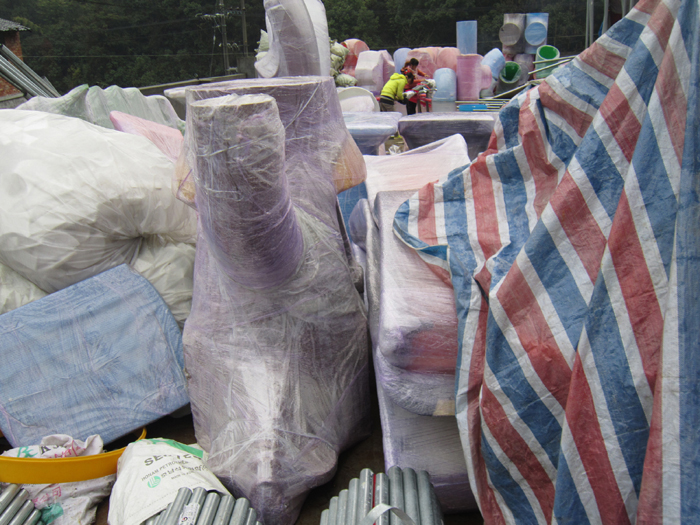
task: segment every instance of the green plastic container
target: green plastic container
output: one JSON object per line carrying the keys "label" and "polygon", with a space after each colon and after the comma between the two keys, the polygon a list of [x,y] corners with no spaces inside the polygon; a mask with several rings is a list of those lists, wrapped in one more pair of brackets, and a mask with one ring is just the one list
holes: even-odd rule
{"label": "green plastic container", "polygon": [[[551,74],[557,66],[556,65],[560,57],[560,52],[556,47],[549,45],[544,45],[537,48],[535,70],[547,68],[534,74],[536,78],[544,78]],[[550,65],[553,67],[546,67]]]}

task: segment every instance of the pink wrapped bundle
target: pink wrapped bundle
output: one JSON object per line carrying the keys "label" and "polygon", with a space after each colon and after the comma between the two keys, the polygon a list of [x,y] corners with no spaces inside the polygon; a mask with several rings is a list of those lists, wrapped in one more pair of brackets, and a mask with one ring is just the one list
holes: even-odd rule
{"label": "pink wrapped bundle", "polygon": [[406,61],[412,58],[416,58],[419,62],[418,68],[426,74],[428,78],[432,78],[435,71],[439,68],[437,64],[437,54],[435,51],[436,48],[418,48],[410,51],[407,55]]}
{"label": "pink wrapped bundle", "polygon": [[113,111],[108,115],[116,130],[135,135],[143,136],[151,141],[172,161],[176,162],[181,152],[184,140],[182,133],[176,129],[131,115],[117,111]]}
{"label": "pink wrapped bundle", "polygon": [[451,69],[456,72],[457,64],[457,56],[459,52],[458,48],[454,47],[444,47],[446,48],[441,48],[437,58],[437,69],[446,68]]}
{"label": "pink wrapped bundle", "polygon": [[347,39],[342,44],[348,48],[349,52],[345,60],[344,66],[341,72],[355,77],[355,70],[360,53],[364,51],[369,51],[369,48],[366,43],[358,39]]}

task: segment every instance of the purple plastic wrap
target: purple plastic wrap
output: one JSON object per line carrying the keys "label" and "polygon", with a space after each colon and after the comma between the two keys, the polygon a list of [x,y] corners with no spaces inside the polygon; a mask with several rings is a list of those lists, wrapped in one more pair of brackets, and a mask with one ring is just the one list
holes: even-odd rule
{"label": "purple plastic wrap", "polygon": [[321,0],[265,0],[264,4],[267,30],[269,39],[269,51],[255,63],[256,72],[263,78],[314,75],[330,76],[330,46],[325,9]]}
{"label": "purple plastic wrap", "polygon": [[197,207],[200,212],[193,304],[183,335],[188,382],[198,443],[209,452],[208,466],[237,495],[247,496],[266,524],[291,524],[295,521],[308,490],[331,479],[339,451],[367,435],[369,424],[367,331],[365,309],[354,285],[348,253],[338,221],[333,173],[348,140],[359,154],[343,123],[332,78],[304,79],[280,79],[233,82],[194,89],[188,93],[188,145],[195,169]]}
{"label": "purple plastic wrap", "polygon": [[456,421],[453,416],[435,417],[417,415],[407,411],[394,404],[384,391],[378,377],[377,385],[383,440],[385,467],[387,471],[393,466],[427,471],[444,514],[464,512],[477,509],[477,505],[470,488],[467,470]]}
{"label": "purple plastic wrap", "polygon": [[377,155],[379,146],[385,142],[388,138],[396,133],[398,129],[398,122],[402,115],[397,112],[344,112],[343,116],[345,124],[352,137],[358,146],[363,155]]}
{"label": "purple plastic wrap", "polygon": [[351,218],[351,230],[354,236],[359,229],[358,241],[366,250],[365,285],[370,321],[370,329],[375,355],[375,373],[393,403],[413,413],[424,415],[454,415],[454,390],[457,353],[457,321],[453,294],[450,286],[433,273],[431,269],[393,234],[393,217],[399,205],[413,195],[411,191],[378,193],[373,214],[366,200],[361,200]]}
{"label": "purple plastic wrap", "polygon": [[463,136],[468,146],[469,156],[472,160],[487,148],[497,113],[483,112],[455,112],[453,113],[430,113],[420,114],[403,117],[399,123],[399,131],[409,148],[413,149],[426,145],[457,133]]}

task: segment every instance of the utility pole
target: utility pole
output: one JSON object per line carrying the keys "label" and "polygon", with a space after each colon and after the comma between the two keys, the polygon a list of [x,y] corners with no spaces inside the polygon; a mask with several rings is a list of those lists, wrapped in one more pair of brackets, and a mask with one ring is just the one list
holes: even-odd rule
{"label": "utility pole", "polygon": [[245,0],[240,0],[240,5],[242,20],[242,28],[243,44],[244,54],[246,57],[248,53],[247,32],[246,26],[245,5]]}
{"label": "utility pole", "polygon": [[220,25],[222,33],[223,58],[224,60],[224,73],[228,74],[230,69],[229,65],[228,52],[227,36],[226,31],[226,11],[224,5],[223,0],[218,0],[218,9],[217,16],[220,21]]}

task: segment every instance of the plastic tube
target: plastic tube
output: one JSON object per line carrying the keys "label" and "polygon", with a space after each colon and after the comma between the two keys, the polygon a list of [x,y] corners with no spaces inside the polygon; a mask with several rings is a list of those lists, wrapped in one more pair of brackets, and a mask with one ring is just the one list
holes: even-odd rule
{"label": "plastic tube", "polygon": [[[375,477],[374,507],[380,504],[390,504],[389,485],[389,479],[387,475],[383,473],[378,473]],[[386,512],[377,520],[376,525],[389,525],[390,517]]]}
{"label": "plastic tube", "polygon": [[206,495],[206,498],[197,518],[196,523],[198,525],[212,525],[221,497],[217,492],[212,491]]}
{"label": "plastic tube", "polygon": [[558,65],[560,54],[559,50],[556,47],[548,45],[542,45],[537,50],[536,59],[538,63],[536,69],[541,70],[535,72],[535,78],[544,78],[550,75]]}
{"label": "plastic tube", "polygon": [[34,509],[34,505],[32,501],[28,499],[22,506],[18,511],[14,517],[10,522],[9,525],[22,525],[26,519],[27,519]]}
{"label": "plastic tube", "polygon": [[[403,473],[399,467],[394,466],[389,469],[388,474],[389,479],[390,505],[401,509],[405,508],[404,502],[403,479]],[[399,518],[392,513],[390,517],[390,525],[400,525],[401,521]]]}
{"label": "plastic tube", "polygon": [[416,472],[412,469],[406,467],[403,471],[403,485],[405,509],[406,514],[412,518],[417,525],[422,525],[421,520],[421,516],[418,495],[417,479]]}
{"label": "plastic tube", "polygon": [[477,21],[473,20],[469,21],[457,21],[457,45],[460,54],[464,55],[477,53]]}
{"label": "plastic tube", "polygon": [[524,53],[531,54],[535,54],[538,47],[547,43],[548,23],[548,13],[528,13],[526,17],[526,26],[524,34],[525,44],[524,49]]}
{"label": "plastic tube", "polygon": [[20,490],[20,486],[16,484],[10,484],[0,495],[0,515],[4,511],[14,498]]}
{"label": "plastic tube", "polygon": [[0,516],[0,525],[8,525],[28,499],[29,495],[25,489],[20,489],[20,490],[13,499]]}
{"label": "plastic tube", "polygon": [[356,519],[358,523],[372,510],[374,482],[374,475],[371,469],[365,468],[360,472]]}

